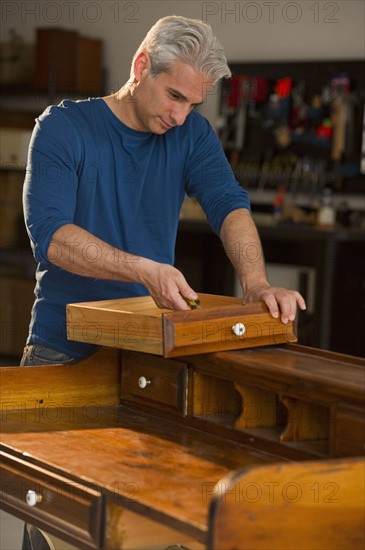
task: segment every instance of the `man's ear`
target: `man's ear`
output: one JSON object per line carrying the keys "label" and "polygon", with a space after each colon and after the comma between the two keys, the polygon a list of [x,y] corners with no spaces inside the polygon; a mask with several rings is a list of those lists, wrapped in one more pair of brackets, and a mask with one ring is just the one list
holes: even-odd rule
{"label": "man's ear", "polygon": [[147,74],[150,70],[150,64],[149,53],[143,51],[139,53],[134,62],[133,67],[135,79],[139,82],[145,74]]}

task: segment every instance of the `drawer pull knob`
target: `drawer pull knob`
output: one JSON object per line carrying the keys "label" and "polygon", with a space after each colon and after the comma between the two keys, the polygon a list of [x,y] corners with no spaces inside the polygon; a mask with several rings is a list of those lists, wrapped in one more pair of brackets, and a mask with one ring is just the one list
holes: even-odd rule
{"label": "drawer pull knob", "polygon": [[141,389],[142,389],[146,388],[150,383],[151,385],[151,380],[146,379],[144,376],[141,376],[138,381],[138,384]]}
{"label": "drawer pull knob", "polygon": [[243,323],[239,322],[232,326],[232,332],[237,336],[241,336],[245,333],[246,329],[245,325]]}
{"label": "drawer pull knob", "polygon": [[42,499],[42,495],[33,490],[28,490],[26,494],[26,503],[30,506],[36,506],[36,504],[40,503]]}

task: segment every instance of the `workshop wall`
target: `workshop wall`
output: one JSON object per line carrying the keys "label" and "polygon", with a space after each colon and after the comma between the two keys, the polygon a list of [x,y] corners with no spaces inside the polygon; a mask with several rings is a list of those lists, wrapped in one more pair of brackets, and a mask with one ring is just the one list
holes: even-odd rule
{"label": "workshop wall", "polygon": [[[252,1],[140,0],[124,1],[120,0],[78,1],[53,0],[21,1],[12,0],[1,2],[1,41],[6,41],[10,31],[15,30],[28,42],[34,42],[37,27],[60,27],[78,31],[87,37],[100,38],[104,43],[103,61],[106,69],[105,92],[115,92],[128,78],[131,57],[148,29],[158,18],[171,14],[185,15],[204,19],[212,25],[214,31],[224,46],[229,61],[243,62],[255,60],[266,61],[338,59],[362,59],[364,55],[364,24],[365,5],[363,0],[350,0],[322,1],[300,0],[292,1],[282,0]],[[213,93],[202,110],[214,124],[219,94]]]}

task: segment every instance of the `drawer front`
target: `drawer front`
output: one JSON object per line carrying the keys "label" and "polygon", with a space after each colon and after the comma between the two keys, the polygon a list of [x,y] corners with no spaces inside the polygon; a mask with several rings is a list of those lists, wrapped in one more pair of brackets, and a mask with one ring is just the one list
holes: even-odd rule
{"label": "drawer front", "polygon": [[233,350],[286,343],[297,341],[295,326],[291,321],[284,325],[280,319],[274,319],[268,311],[266,306],[262,301],[245,305],[235,305],[214,307],[207,309],[203,308],[191,311],[175,311],[162,314],[164,349],[164,357],[170,358],[209,353],[226,350]]}
{"label": "drawer front", "polygon": [[122,351],[122,369],[121,396],[122,400],[180,415],[186,416],[187,374],[187,368],[186,364],[178,361],[164,359],[151,355]]}
{"label": "drawer front", "polygon": [[16,516],[63,539],[68,541],[77,546],[81,544],[83,548],[101,548],[104,507],[103,497],[101,493],[88,487],[48,471],[43,467],[28,463],[24,460],[5,452],[1,452],[1,470],[0,501],[3,509]]}

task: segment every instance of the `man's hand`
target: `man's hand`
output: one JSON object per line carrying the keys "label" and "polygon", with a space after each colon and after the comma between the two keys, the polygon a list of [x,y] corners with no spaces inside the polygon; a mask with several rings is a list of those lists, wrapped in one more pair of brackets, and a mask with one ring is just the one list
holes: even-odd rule
{"label": "man's hand", "polygon": [[297,307],[304,311],[306,307],[304,299],[298,292],[270,286],[267,279],[263,251],[257,229],[249,212],[244,209],[239,209],[228,214],[223,223],[220,236],[228,256],[235,268],[243,290],[245,302],[264,301],[273,317],[280,318],[284,324],[295,319]]}
{"label": "man's hand", "polygon": [[245,294],[245,301],[246,303],[258,301],[264,301],[269,309],[270,313],[274,318],[278,318],[280,316],[282,322],[286,324],[290,321],[295,321],[297,306],[302,310],[306,309],[305,301],[299,292],[293,291],[278,287],[271,287],[267,285],[258,285],[250,288]]}
{"label": "man's hand", "polygon": [[[154,262],[146,260],[144,264],[143,282],[158,307],[176,310],[189,310],[190,308],[183,296],[191,300],[198,300],[198,295],[188,284],[182,273],[171,265]],[[148,264],[148,269],[144,268]]]}

